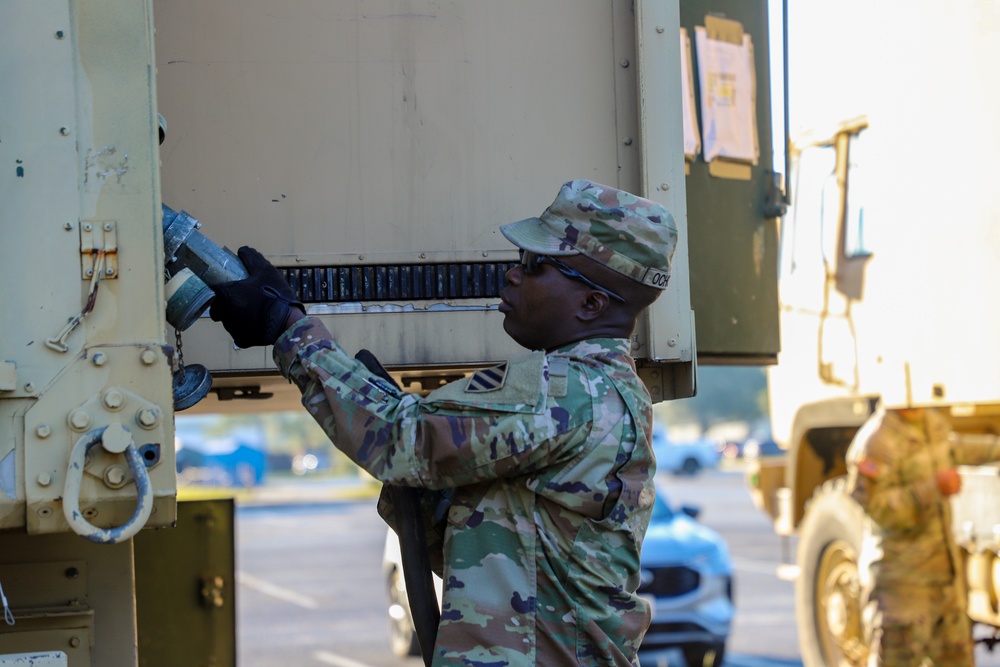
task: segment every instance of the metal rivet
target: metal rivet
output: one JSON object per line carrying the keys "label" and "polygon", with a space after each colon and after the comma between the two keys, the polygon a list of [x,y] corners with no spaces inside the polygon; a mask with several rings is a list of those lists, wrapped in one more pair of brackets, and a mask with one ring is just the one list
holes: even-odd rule
{"label": "metal rivet", "polygon": [[85,231],[92,231],[93,227],[94,226],[90,223],[85,223],[83,227]]}
{"label": "metal rivet", "polygon": [[622,59],[620,62],[621,67],[625,68],[629,67],[630,63],[631,62],[627,59]]}
{"label": "metal rivet", "polygon": [[85,272],[85,275],[89,277],[93,276],[94,272],[95,271],[91,268],[87,268]]}
{"label": "metal rivet", "polygon": [[24,391],[27,392],[34,392],[35,388],[34,384],[30,382],[29,382],[24,385]]}
{"label": "metal rivet", "polygon": [[659,33],[661,34],[665,32],[665,28],[663,26],[659,25],[658,24],[655,29],[657,33]]}
{"label": "metal rivet", "polygon": [[677,339],[673,338],[672,338],[668,340],[668,346],[673,347],[677,347],[678,343]]}
{"label": "metal rivet", "polygon": [[112,231],[114,227],[112,223],[108,222],[103,225],[103,229],[106,231]]}
{"label": "metal rivet", "polygon": [[671,188],[670,187],[668,183],[661,183],[659,188],[663,191],[667,191]]}
{"label": "metal rivet", "polygon": [[55,32],[55,38],[60,40],[64,38],[65,34],[63,30],[59,30]]}
{"label": "metal rivet", "polygon": [[102,352],[98,352],[93,355],[92,360],[93,364],[97,366],[103,366],[107,361],[107,355]]}
{"label": "metal rivet", "polygon": [[63,136],[69,136],[70,132],[69,128],[65,127],[61,127],[59,131],[59,133]]}
{"label": "metal rivet", "polygon": [[633,142],[633,140],[631,137],[627,137],[623,142],[625,146],[631,146]]}
{"label": "metal rivet", "polygon": [[74,227],[73,223],[69,222],[65,222],[63,226],[66,231],[72,231]]}
{"label": "metal rivet", "polygon": [[111,276],[115,274],[115,269],[110,267],[108,267],[105,271],[106,276]]}

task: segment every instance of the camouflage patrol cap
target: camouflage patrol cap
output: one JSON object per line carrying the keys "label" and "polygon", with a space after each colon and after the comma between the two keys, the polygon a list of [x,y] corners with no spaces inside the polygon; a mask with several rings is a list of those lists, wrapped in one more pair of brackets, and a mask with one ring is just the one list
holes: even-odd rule
{"label": "camouflage patrol cap", "polygon": [[564,184],[555,200],[540,216],[502,225],[499,229],[510,242],[527,251],[553,256],[584,255],[633,280],[660,289],[666,288],[670,275],[671,262],[678,240],[678,232],[671,214],[660,204],[611,187],[584,180],[573,180]]}

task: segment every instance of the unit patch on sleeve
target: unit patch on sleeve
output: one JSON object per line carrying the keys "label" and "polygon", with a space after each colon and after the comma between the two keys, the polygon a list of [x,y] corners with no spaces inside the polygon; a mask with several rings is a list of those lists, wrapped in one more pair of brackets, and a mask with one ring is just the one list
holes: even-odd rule
{"label": "unit patch on sleeve", "polygon": [[494,367],[477,371],[470,377],[465,390],[470,393],[480,393],[494,391],[502,388],[506,379],[508,370],[508,362],[504,362]]}

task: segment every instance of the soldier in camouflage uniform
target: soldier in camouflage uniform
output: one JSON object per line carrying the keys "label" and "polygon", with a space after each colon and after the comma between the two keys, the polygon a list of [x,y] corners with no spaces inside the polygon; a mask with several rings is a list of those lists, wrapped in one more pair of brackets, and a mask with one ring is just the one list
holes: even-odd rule
{"label": "soldier in camouflage uniform", "polygon": [[955,465],[978,464],[1000,459],[1000,445],[961,443],[951,431],[950,421],[940,411],[928,408],[879,410],[857,434],[847,454],[849,481],[852,494],[866,512],[866,533],[859,564],[867,604],[864,615],[870,640],[869,666],[895,667],[961,667],[974,665],[971,625],[966,612],[966,594],[962,555],[951,531],[951,514],[948,498],[960,490],[960,479]]}
{"label": "soldier in camouflage uniform", "polygon": [[430,489],[454,489],[443,532],[443,601],[432,664],[495,667],[586,665],[638,666],[636,653],[651,616],[648,604],[638,595],[640,549],[652,507],[655,464],[650,444],[651,403],[630,356],[630,336],[639,313],[666,288],[678,233],[671,216],[661,205],[613,188],[586,181],[570,181],[543,215],[502,226],[500,231],[522,251],[521,263],[508,271],[499,308],[506,333],[531,352],[420,397],[399,391],[342,350],[319,320],[307,317],[276,270],[251,248],[239,250],[251,278],[219,287],[210,315],[224,324],[239,346],[274,343],[274,358],[282,374],[299,385],[304,405],[340,449],[377,479],[389,484]]}

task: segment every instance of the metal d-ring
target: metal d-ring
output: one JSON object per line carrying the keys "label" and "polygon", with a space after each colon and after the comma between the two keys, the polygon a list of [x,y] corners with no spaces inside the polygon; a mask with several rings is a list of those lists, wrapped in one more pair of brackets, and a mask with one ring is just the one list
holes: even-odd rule
{"label": "metal d-ring", "polygon": [[[86,432],[77,440],[72,449],[67,470],[63,499],[63,513],[72,530],[77,534],[93,542],[111,544],[120,542],[133,536],[145,525],[152,511],[153,495],[145,465],[127,428],[119,423]],[[79,500],[85,462],[87,453],[98,444],[103,445],[108,452],[124,454],[136,485],[137,497],[136,509],[131,518],[122,526],[105,529],[94,526],[80,513]]]}

